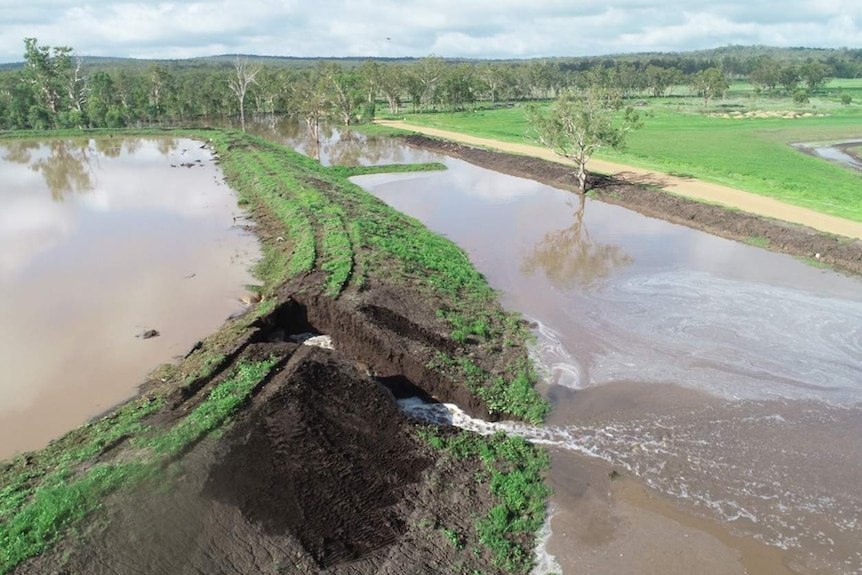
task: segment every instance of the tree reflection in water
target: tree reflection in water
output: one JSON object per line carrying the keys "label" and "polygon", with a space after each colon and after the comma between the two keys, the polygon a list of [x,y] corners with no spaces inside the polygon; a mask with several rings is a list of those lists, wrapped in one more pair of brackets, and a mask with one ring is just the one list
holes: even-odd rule
{"label": "tree reflection in water", "polygon": [[258,136],[284,145],[328,165],[356,166],[364,163],[374,165],[385,161],[389,163],[404,163],[406,157],[403,144],[394,138],[369,136],[343,126],[321,123],[319,127],[319,142],[315,140],[302,121],[290,116],[263,116],[256,118],[247,125],[248,131]]}
{"label": "tree reflection in water", "polygon": [[607,278],[616,268],[633,263],[633,258],[624,252],[620,246],[599,243],[592,240],[584,220],[586,196],[579,193],[579,205],[574,215],[576,220],[570,227],[548,233],[524,260],[521,267],[523,273],[531,274],[540,269],[544,272],[549,282],[555,287],[562,289],[568,289],[578,285],[588,287],[601,279]]}
{"label": "tree reflection in water", "polygon": [[[117,158],[125,151],[127,155],[132,155],[140,148],[143,138],[136,137],[124,138],[111,137],[96,139],[72,139],[43,141],[11,140],[2,143],[8,152],[3,156],[5,160],[21,164],[28,164],[31,170],[42,175],[54,201],[61,202],[66,194],[90,192],[93,188],[100,157]],[[178,143],[175,138],[155,138],[160,152],[166,155],[176,150]],[[34,152],[38,152],[37,159],[33,160]]]}

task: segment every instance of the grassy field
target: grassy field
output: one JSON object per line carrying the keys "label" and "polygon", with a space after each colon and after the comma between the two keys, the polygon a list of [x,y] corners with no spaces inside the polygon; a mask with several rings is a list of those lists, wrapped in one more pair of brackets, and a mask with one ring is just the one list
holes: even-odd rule
{"label": "grassy field", "polygon": [[[833,142],[862,137],[862,94],[862,81],[845,80],[830,85],[828,93],[800,106],[785,98],[756,98],[750,86],[741,84],[733,86],[726,99],[713,102],[705,110],[701,99],[685,97],[672,97],[642,100],[647,104],[639,108],[644,121],[644,128],[630,135],[625,151],[604,151],[595,157],[673,174],[693,177],[772,197],[817,211],[862,222],[862,174],[805,154],[792,147],[791,143]],[[522,109],[515,107],[471,112],[407,115],[408,122],[512,142],[526,142],[527,127]],[[735,117],[752,110],[809,113],[814,115],[792,119],[782,117]],[[848,106],[841,105],[837,93],[838,86],[854,95],[854,103]]]}

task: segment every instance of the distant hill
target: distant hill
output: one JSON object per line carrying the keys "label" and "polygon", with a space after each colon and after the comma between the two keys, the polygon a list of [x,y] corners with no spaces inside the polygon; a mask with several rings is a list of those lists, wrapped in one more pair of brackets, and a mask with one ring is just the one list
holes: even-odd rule
{"label": "distant hill", "polygon": [[[839,49],[800,47],[783,48],[757,45],[753,46],[729,45],[710,49],[684,52],[651,52],[610,54],[601,56],[555,57],[524,59],[489,59],[445,58],[448,63],[469,62],[475,63],[488,62],[520,64],[538,60],[557,63],[566,68],[582,69],[598,64],[618,62],[645,62],[676,66],[685,69],[699,62],[722,66],[728,72],[745,73],[745,63],[767,58],[782,62],[803,62],[811,60],[819,60],[831,63],[842,61],[862,62],[862,49]],[[304,68],[313,66],[319,61],[336,62],[346,67],[358,66],[368,60],[384,63],[410,64],[420,59],[413,57],[385,58],[381,57],[303,57],[240,54],[224,54],[211,56],[182,59],[141,59],[81,55],[86,69],[147,68],[154,64],[183,69],[194,69],[231,68],[236,58],[246,59],[268,65],[289,68]],[[0,71],[21,68],[22,62],[0,64]]]}

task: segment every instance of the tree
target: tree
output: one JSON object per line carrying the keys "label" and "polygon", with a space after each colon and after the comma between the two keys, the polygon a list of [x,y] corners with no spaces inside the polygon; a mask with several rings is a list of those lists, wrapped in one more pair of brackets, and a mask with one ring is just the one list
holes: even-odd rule
{"label": "tree", "polygon": [[320,67],[320,74],[324,77],[330,91],[332,104],[341,122],[348,126],[354,121],[358,104],[362,101],[363,95],[360,83],[360,78],[353,72],[345,72],[337,63],[322,63]]}
{"label": "tree", "polygon": [[764,59],[751,71],[748,77],[750,83],[763,91],[773,92],[779,82],[779,77],[780,65],[771,59]]}
{"label": "tree", "polygon": [[811,93],[815,93],[822,89],[829,80],[830,71],[829,67],[821,62],[815,60],[805,64],[800,70],[801,77]]}
{"label": "tree", "polygon": [[234,63],[235,76],[230,78],[228,84],[232,92],[236,95],[240,110],[241,125],[243,132],[245,128],[244,102],[248,88],[255,82],[255,76],[261,71],[262,67],[259,63],[251,65],[246,59],[241,59],[237,57]]}
{"label": "tree", "polygon": [[60,112],[68,111],[70,99],[68,97],[71,90],[72,49],[68,47],[60,47],[38,46],[36,38],[25,38],[25,62],[23,74],[24,81],[31,89],[34,99],[37,103],[35,109],[31,109],[27,114],[35,121],[30,124],[47,124],[48,126],[57,126]]}
{"label": "tree", "polygon": [[294,113],[304,119],[309,133],[313,141],[319,145],[321,120],[325,119],[329,111],[331,104],[326,78],[321,74],[320,68],[315,68],[305,74],[292,84],[291,88],[293,92],[291,103]]}
{"label": "tree", "polygon": [[697,73],[692,77],[691,82],[692,89],[704,100],[704,107],[707,107],[710,100],[719,95],[724,94],[729,87],[729,84],[723,71],[718,68],[712,67],[703,70]]}
{"label": "tree", "polygon": [[783,88],[787,95],[791,95],[795,93],[798,87],[801,77],[800,69],[794,65],[789,65],[781,68],[778,74],[778,82]]}
{"label": "tree", "polygon": [[645,73],[647,85],[654,97],[658,98],[664,96],[674,80],[674,74],[672,70],[651,64],[647,66]]}
{"label": "tree", "polygon": [[620,117],[623,101],[619,91],[596,86],[591,86],[582,91],[565,93],[558,98],[548,114],[534,104],[527,107],[526,114],[531,134],[534,139],[560,156],[573,161],[577,168],[577,176],[580,193],[586,192],[586,165],[597,150],[608,147],[620,148],[624,145],[626,136],[629,132],[640,127],[641,123],[637,113],[629,106]]}
{"label": "tree", "polygon": [[391,114],[397,114],[400,107],[400,98],[403,88],[404,72],[402,66],[398,65],[388,65],[382,68],[378,81],[378,86],[380,90],[386,98],[389,106],[389,110]]}

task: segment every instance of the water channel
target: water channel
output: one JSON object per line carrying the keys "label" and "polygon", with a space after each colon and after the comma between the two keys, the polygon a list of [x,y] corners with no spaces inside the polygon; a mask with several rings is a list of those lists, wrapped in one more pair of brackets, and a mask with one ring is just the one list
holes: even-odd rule
{"label": "water channel", "polygon": [[[862,410],[862,281],[810,266],[787,256],[727,240],[576,196],[532,181],[502,175],[456,160],[407,149],[393,151],[392,141],[362,143],[373,160],[444,161],[448,172],[365,176],[354,180],[378,197],[461,245],[508,306],[538,324],[535,356],[547,375],[543,391],[555,406],[546,428],[476,422],[450,408],[447,418],[479,432],[505,429],[551,447],[554,464],[548,480],[555,490],[544,569],[571,574],[778,573],[862,574]],[[340,134],[322,145],[336,159]]]}
{"label": "water channel", "polygon": [[[244,309],[239,299],[253,280],[248,270],[258,255],[257,240],[239,227],[243,220],[233,192],[221,182],[221,174],[209,150],[201,148],[201,143],[185,139],[114,138],[96,139],[0,142],[0,315],[0,364],[4,368],[0,389],[0,458],[40,446],[133,395],[151,369],[186,353],[197,340],[215,331],[228,316]],[[146,339],[137,336],[154,329],[160,336]]]}

